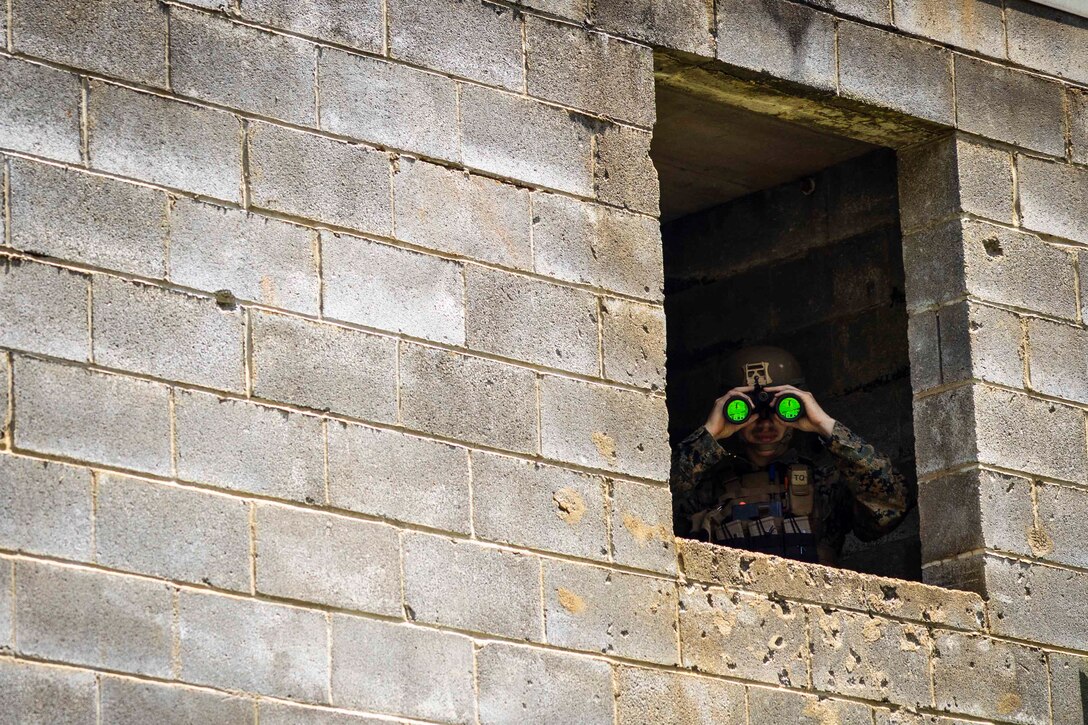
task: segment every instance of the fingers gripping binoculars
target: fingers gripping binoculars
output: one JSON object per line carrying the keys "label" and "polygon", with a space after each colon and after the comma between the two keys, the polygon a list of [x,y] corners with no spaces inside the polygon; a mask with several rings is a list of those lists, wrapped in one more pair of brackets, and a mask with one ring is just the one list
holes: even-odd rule
{"label": "fingers gripping binoculars", "polygon": [[790,393],[783,394],[776,399],[773,393],[767,392],[757,379],[750,397],[752,402],[742,396],[732,396],[726,400],[723,407],[725,417],[731,424],[738,425],[744,423],[754,414],[760,417],[769,417],[773,415],[785,422],[793,422],[804,416],[805,412],[804,404],[797,395]]}

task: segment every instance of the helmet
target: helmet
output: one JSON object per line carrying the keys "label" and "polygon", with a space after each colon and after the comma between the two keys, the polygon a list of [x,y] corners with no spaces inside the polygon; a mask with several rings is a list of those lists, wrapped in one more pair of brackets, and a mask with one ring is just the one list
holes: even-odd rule
{"label": "helmet", "polygon": [[791,353],[781,348],[770,346],[749,346],[741,349],[731,355],[725,363],[725,382],[729,385],[739,386],[754,385],[756,377],[761,385],[787,385],[804,386],[804,378],[800,365]]}

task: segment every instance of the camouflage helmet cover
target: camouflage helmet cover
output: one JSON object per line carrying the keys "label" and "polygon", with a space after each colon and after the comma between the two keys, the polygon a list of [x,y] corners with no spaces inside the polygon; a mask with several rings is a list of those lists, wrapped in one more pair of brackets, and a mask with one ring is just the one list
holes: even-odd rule
{"label": "camouflage helmet cover", "polygon": [[791,353],[781,348],[770,346],[750,346],[741,349],[731,355],[725,363],[726,384],[738,386],[753,385],[757,376],[761,385],[780,385],[785,384],[803,386],[805,381],[800,365]]}

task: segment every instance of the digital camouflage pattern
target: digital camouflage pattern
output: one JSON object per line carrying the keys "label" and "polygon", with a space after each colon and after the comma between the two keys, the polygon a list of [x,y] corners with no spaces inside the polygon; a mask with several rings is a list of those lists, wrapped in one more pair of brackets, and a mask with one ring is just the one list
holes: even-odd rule
{"label": "digital camouflage pattern", "polygon": [[[888,532],[896,526],[908,511],[906,482],[887,457],[876,450],[841,423],[836,421],[830,437],[817,436],[822,445],[802,453],[792,446],[767,467],[799,463],[811,466],[814,495],[814,510],[810,520],[823,563],[832,563],[843,545],[846,534],[852,530],[859,539],[872,540]],[[679,535],[690,535],[693,515],[732,503],[731,484],[737,485],[741,475],[761,470],[744,457],[726,450],[703,426],[677,445],[673,455],[670,483],[674,499],[674,515]]]}

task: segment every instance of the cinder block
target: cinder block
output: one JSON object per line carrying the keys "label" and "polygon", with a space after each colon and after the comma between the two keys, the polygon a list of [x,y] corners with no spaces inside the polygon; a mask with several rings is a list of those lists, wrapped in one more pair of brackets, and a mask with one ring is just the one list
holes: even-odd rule
{"label": "cinder block", "polygon": [[318,62],[321,127],[332,132],[387,146],[438,158],[456,161],[458,157],[456,83],[443,76],[419,71],[410,67],[322,47]]}
{"label": "cinder block", "polygon": [[[960,129],[1021,147],[1037,150],[1045,153],[1064,156],[1065,144],[1063,125],[1063,90],[1061,85],[1021,71],[961,56],[955,56],[955,69],[957,124]],[[1032,109],[1030,114],[1023,113],[1026,108]]]}
{"label": "cinder block", "polygon": [[665,352],[666,348],[665,327],[665,314],[662,307],[645,305],[618,299],[603,299],[602,304],[603,359],[604,377],[622,382],[663,391],[665,384]]}
{"label": "cinder block", "polygon": [[466,345],[471,348],[541,365],[596,376],[599,371],[598,348],[598,309],[596,296],[587,292],[473,265],[465,267],[466,301]]}
{"label": "cinder block", "polygon": [[259,504],[256,511],[257,591],[286,598],[399,617],[403,614],[401,595],[400,546],[397,530],[391,526],[267,504]]}
{"label": "cinder block", "polygon": [[1019,185],[1022,222],[1025,227],[1068,239],[1075,242],[1088,243],[1088,220],[1082,212],[1088,205],[1088,170],[1067,165],[1024,156],[1018,157]]}
{"label": "cinder block", "polygon": [[1067,722],[1072,723],[1083,722],[1088,715],[1088,706],[1082,695],[1085,681],[1088,680],[1088,658],[1060,653],[1048,653],[1051,678],[1052,708],[1054,722]]}
{"label": "cinder block", "polygon": [[16,358],[14,369],[16,417],[14,443],[21,448],[165,475],[170,473],[170,429],[167,388],[160,384],[113,375],[108,375],[27,358]]}
{"label": "cinder block", "polygon": [[607,0],[594,0],[592,10],[593,22],[603,30],[648,42],[652,45],[669,47],[709,57],[714,56],[714,45],[711,6],[700,0]]}
{"label": "cinder block", "polygon": [[241,125],[237,118],[227,113],[172,100],[96,81],[90,81],[88,117],[90,162],[93,167],[118,174],[221,199],[239,202],[242,177],[241,160]]}
{"label": "cinder block", "polygon": [[978,452],[974,404],[971,387],[967,386],[925,397],[915,402],[913,406],[917,471],[919,476],[950,468],[977,460]]}
{"label": "cinder block", "polygon": [[563,280],[587,284],[630,295],[660,301],[664,282],[660,227],[655,219],[550,194],[536,193],[533,198],[534,218],[533,233],[536,271]]}
{"label": "cinder block", "polygon": [[661,725],[687,725],[691,723],[740,723],[746,720],[745,689],[740,684],[682,673],[621,666],[616,669],[617,687],[616,701],[617,721],[620,725],[634,725],[638,723],[655,723]]}
{"label": "cinder block", "polygon": [[18,249],[150,277],[164,277],[164,253],[166,240],[165,221],[167,210],[166,194],[145,187],[123,183],[65,168],[11,159],[11,223],[12,245]]}
{"label": "cinder block", "polygon": [[1009,58],[1016,63],[1082,83],[1088,83],[1088,20],[1056,9],[1044,7],[1022,0],[1011,0],[1006,7]]}
{"label": "cinder block", "polygon": [[[355,237],[322,232],[323,313],[329,318],[459,345],[464,343],[464,287],[461,264],[455,262]],[[360,275],[359,270],[367,270],[367,275]]]}
{"label": "cinder block", "polygon": [[160,87],[167,86],[167,15],[165,6],[151,0],[124,2],[120,0],[106,0],[73,8],[62,3],[18,1],[12,4],[12,37],[16,50],[67,65]]}
{"label": "cinder block", "polygon": [[251,315],[254,394],[259,397],[315,408],[330,410],[360,418],[388,422],[396,421],[396,340],[339,327],[286,316],[253,311]]}
{"label": "cinder block", "polygon": [[602,660],[493,642],[482,646],[476,654],[479,682],[480,724],[523,722],[569,722],[602,723],[611,721],[613,716],[612,673],[610,665]]}
{"label": "cinder block", "polygon": [[1025,529],[1031,554],[1058,563],[1082,567],[1088,566],[1088,552],[1084,551],[1083,543],[1088,532],[1088,527],[1083,520],[1081,513],[1088,504],[1085,493],[1077,489],[1050,485],[1040,485],[1036,488],[1040,530]]}
{"label": "cinder block", "polygon": [[474,714],[473,641],[463,636],[431,629],[338,615],[332,617],[331,655],[332,667],[332,701],[340,707],[354,707],[404,716],[456,722],[469,722]]}
{"label": "cinder block", "polygon": [[677,561],[672,516],[672,498],[668,488],[625,481],[613,481],[611,528],[613,557],[615,562],[638,568],[672,573],[676,573]]}
{"label": "cinder block", "polygon": [[607,559],[609,552],[607,528],[605,518],[604,482],[601,478],[521,460],[475,452],[472,456],[472,466],[475,533],[481,538],[594,559]]}
{"label": "cinder block", "polygon": [[1023,335],[1020,318],[1015,314],[997,308],[966,301],[939,309],[940,341],[939,346],[943,384],[975,378],[1019,388],[1024,386],[1024,366]]}
{"label": "cinder block", "polygon": [[21,551],[86,562],[92,558],[92,499],[90,470],[8,455],[0,456],[0,509],[6,513],[0,520],[0,548]]}
{"label": "cinder block", "polygon": [[540,603],[540,564],[537,557],[467,542],[414,532],[404,532],[403,544],[404,596],[410,619],[419,621],[533,641],[541,641],[543,637]]}
{"label": "cinder block", "polygon": [[100,679],[102,721],[117,725],[138,725],[149,722],[208,723],[214,722],[224,725],[252,725],[254,716],[254,704],[251,700],[222,693],[194,688],[153,683],[107,676]]}
{"label": "cinder block", "polygon": [[0,96],[11,100],[0,109],[0,147],[34,154],[66,162],[79,163],[81,159],[80,120],[80,83],[75,75],[7,57],[0,59]]}
{"label": "cinder block", "polygon": [[514,0],[519,4],[529,8],[541,10],[555,15],[574,20],[583,21],[587,19],[588,10],[587,6],[588,0]]}
{"label": "cinder block", "polygon": [[[839,24],[839,81],[841,95],[884,107],[916,117],[951,125],[954,121],[953,95],[950,53],[935,45],[849,22]],[[881,58],[881,63],[873,64],[873,58]]]}
{"label": "cinder block", "polygon": [[662,481],[667,478],[670,455],[666,437],[667,415],[663,398],[597,384],[563,378],[543,376],[540,389],[542,453],[545,457]]}
{"label": "cinder block", "polygon": [[806,612],[801,605],[772,600],[742,592],[729,592],[698,585],[687,585],[680,590],[679,632],[682,644],[683,666],[705,672],[797,687],[808,683],[808,641]]}
{"label": "cinder block", "polygon": [[172,89],[177,93],[301,125],[314,125],[317,119],[314,72],[318,51],[315,45],[298,39],[233,23],[224,16],[192,11],[176,6],[170,8],[170,76]]}
{"label": "cinder block", "polygon": [[677,590],[673,581],[625,573],[604,568],[550,559],[543,561],[545,617],[548,643],[565,648],[598,652],[654,663],[673,665],[678,663],[677,614]]}
{"label": "cinder block", "polygon": [[17,630],[16,651],[21,654],[74,664],[138,673],[155,677],[171,677],[171,637],[172,588],[164,583],[30,561],[16,563],[15,590]]}
{"label": "cinder block", "polygon": [[40,353],[73,360],[86,361],[89,353],[90,333],[87,318],[89,276],[60,268],[31,262],[18,258],[0,256],[0,346]]}
{"label": "cinder block", "polygon": [[208,291],[229,290],[235,297],[313,315],[319,312],[318,235],[317,231],[237,210],[180,199],[174,200],[169,213],[169,279],[178,284]]}
{"label": "cinder block", "polygon": [[241,309],[224,309],[211,298],[199,297],[99,274],[93,281],[93,341],[95,362],[103,365],[218,389],[240,391],[244,389],[243,344],[244,324]]}
{"label": "cinder block", "polygon": [[836,84],[835,20],[832,16],[809,7],[776,0],[757,2],[750,0],[720,0],[717,4],[717,58],[726,63],[828,91],[834,91]]}
{"label": "cinder block", "polygon": [[941,357],[939,348],[940,334],[937,310],[912,313],[908,319],[908,342],[910,362],[911,387],[917,393],[939,386],[942,380]]}
{"label": "cinder block", "polygon": [[99,474],[96,504],[96,561],[108,567],[177,580],[248,592],[250,585],[250,538],[248,505],[237,498],[110,475]]}
{"label": "cinder block", "polygon": [[240,8],[242,17],[304,35],[377,53],[382,51],[384,39],[383,3],[379,0],[314,0],[301,5],[291,0],[247,0],[244,6]]}
{"label": "cinder block", "polygon": [[444,72],[516,91],[522,90],[524,83],[524,63],[520,20],[510,8],[463,0],[437,0],[423,4],[407,0],[388,0],[389,53],[392,57]]}
{"label": "cinder block", "polygon": [[468,462],[465,449],[396,432],[330,422],[328,428],[328,467],[330,503],[335,507],[451,531],[469,533],[470,504]]}
{"label": "cinder block", "polygon": [[1088,291],[1088,273],[1088,253],[1082,251],[1077,254],[1079,271],[1079,289],[1083,291],[1080,294],[1080,303],[1082,319],[1088,320]]}
{"label": "cinder block", "polygon": [[960,139],[956,143],[960,208],[968,212],[1010,224],[1013,220],[1013,197],[1012,156],[1006,151]]}
{"label": "cinder block", "polygon": [[651,134],[647,132],[623,126],[609,125],[596,137],[595,156],[595,186],[597,198],[606,203],[618,205],[654,216],[659,215],[659,186],[657,172],[650,155]]}
{"label": "cinder block", "polygon": [[328,695],[329,671],[328,630],[325,616],[320,612],[265,602],[186,590],[180,594],[179,616],[181,679],[188,682],[296,700],[326,703]]}
{"label": "cinder block", "polygon": [[[0,581],[8,583],[0,593],[0,648],[7,650],[13,647],[14,641],[14,603],[10,584],[13,580],[13,573],[14,561],[7,559],[0,559]],[[3,682],[3,670],[0,670],[0,682]]]}
{"label": "cinder block", "polygon": [[586,31],[583,27],[558,23],[529,15],[526,19],[527,82],[528,92],[532,96],[648,127],[652,126],[655,119],[653,57],[649,47],[618,40],[603,34]]}
{"label": "cinder block", "polygon": [[1067,92],[1070,106],[1070,123],[1071,161],[1082,164],[1088,164],[1088,92],[1072,88],[1067,88]]}
{"label": "cinder block", "polygon": [[516,451],[533,452],[537,447],[537,419],[536,376],[533,371],[493,361],[413,344],[402,344],[400,362],[401,407],[404,425],[423,431]]}
{"label": "cinder block", "polygon": [[461,88],[461,159],[466,166],[531,184],[590,197],[594,194],[592,138],[600,125],[587,117],[529,99],[474,85],[466,85]]}
{"label": "cinder block", "polygon": [[950,0],[894,0],[895,26],[908,33],[932,39],[944,44],[960,47],[990,57],[1001,58],[1005,57],[1005,39],[1002,7],[987,0],[967,0],[961,3]]}
{"label": "cinder block", "polygon": [[1020,723],[1041,724],[1050,722],[1046,659],[1042,651],[987,638],[954,632],[934,632],[934,695],[937,708],[979,717],[994,718]]}
{"label": "cinder block", "polygon": [[1037,318],[1030,318],[1028,322],[1028,347],[1030,354],[1031,387],[1042,393],[1081,403],[1088,403],[1088,333],[1084,328],[1066,324],[1060,324]]}
{"label": "cinder block", "polygon": [[369,148],[263,123],[250,125],[249,136],[250,186],[253,206],[363,231],[387,235],[391,227],[389,160],[387,154]]}
{"label": "cinder block", "polygon": [[177,470],[180,478],[237,490],[313,503],[324,501],[323,449],[321,423],[318,418],[200,393],[177,391],[175,395]]}
{"label": "cinder block", "polygon": [[926,706],[931,702],[929,667],[932,640],[926,627],[858,614],[809,608],[810,639],[812,644],[812,681],[816,689],[912,706]]}
{"label": "cinder block", "polygon": [[532,269],[533,264],[530,237],[529,191],[511,185],[403,157],[399,159],[394,180],[396,238],[418,245],[520,269]]}
{"label": "cinder block", "polygon": [[1083,647],[1083,634],[1080,629],[1081,624],[1088,615],[1088,574],[1052,566],[1043,566],[991,556],[984,558],[985,587],[989,594],[990,624],[993,633],[1019,639],[1077,649]]}
{"label": "cinder block", "polygon": [[[12,412],[10,406],[9,385],[0,385],[0,449],[7,447],[11,444],[9,427],[11,423]],[[11,366],[9,362],[9,356],[5,354],[0,354],[0,381],[11,381]]]}
{"label": "cinder block", "polygon": [[264,725],[377,725],[390,722],[366,715],[328,709],[287,704],[270,700],[261,700],[259,704],[259,724]]}
{"label": "cinder block", "polygon": [[30,662],[2,659],[0,663],[0,689],[5,693],[5,711],[19,717],[18,723],[49,723],[53,725],[93,725],[97,722],[96,691],[96,677],[95,672],[35,664]]}
{"label": "cinder block", "polygon": [[[760,687],[750,687],[748,691],[749,721],[750,725],[778,725],[786,723],[797,723],[801,725],[817,725],[830,722],[842,725],[867,725],[871,722],[870,709],[857,703],[777,689],[771,689]],[[937,725],[928,723],[919,723],[916,725]]]}

